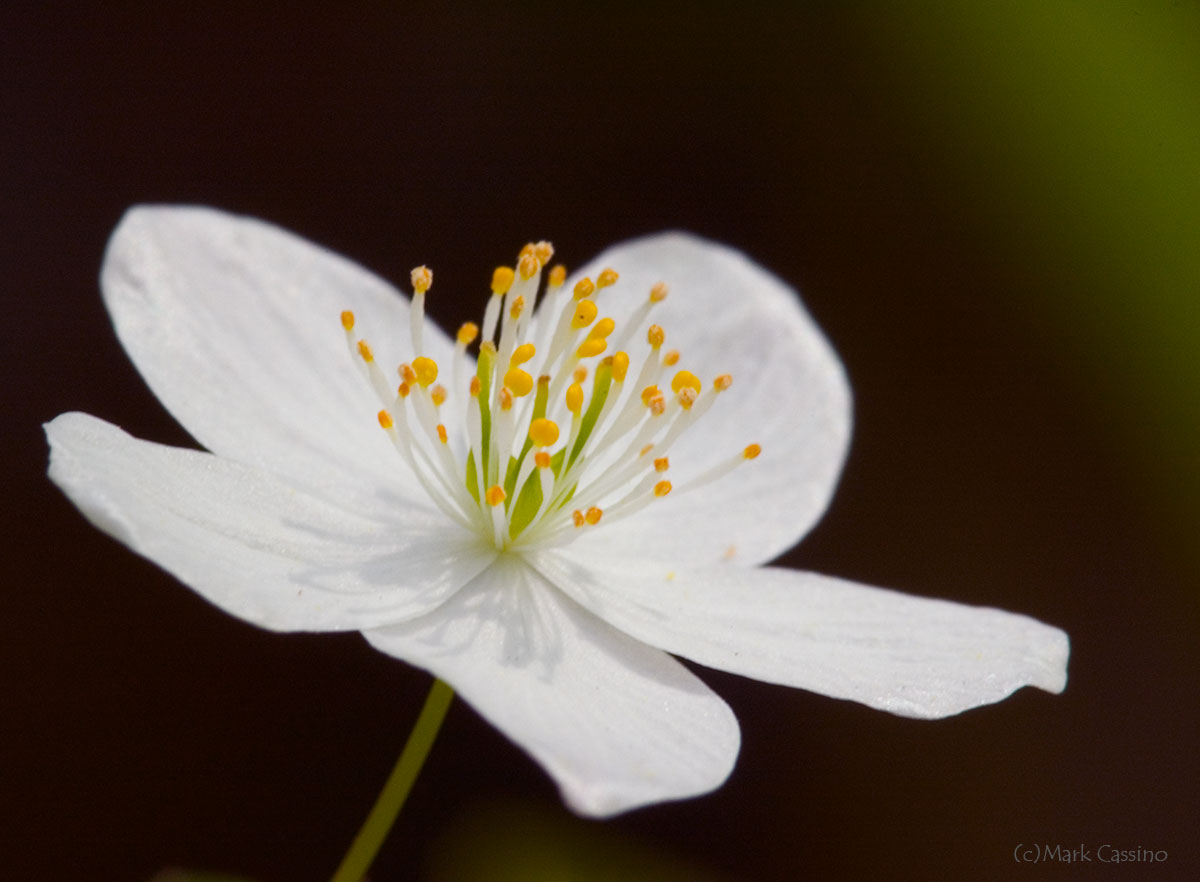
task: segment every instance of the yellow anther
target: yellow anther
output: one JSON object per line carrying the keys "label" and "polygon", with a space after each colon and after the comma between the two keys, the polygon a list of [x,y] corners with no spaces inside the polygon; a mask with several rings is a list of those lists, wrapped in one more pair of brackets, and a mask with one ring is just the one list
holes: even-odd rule
{"label": "yellow anther", "polygon": [[679,351],[674,349],[668,351],[663,358],[663,366],[670,367],[678,363],[680,356]]}
{"label": "yellow anther", "polygon": [[495,296],[506,294],[511,287],[514,281],[514,272],[510,267],[504,266],[499,266],[494,270],[490,288]]}
{"label": "yellow anther", "polygon": [[417,376],[410,364],[403,363],[397,367],[399,375],[406,384],[411,385],[417,382]]}
{"label": "yellow anther", "polygon": [[546,265],[552,257],[554,253],[553,245],[550,242],[542,240],[534,245],[534,255],[542,266]]}
{"label": "yellow anther", "polygon": [[640,457],[644,456],[648,453],[653,449],[654,445],[653,443],[649,443],[644,446],[639,452],[638,456]]}
{"label": "yellow anther", "polygon": [[669,457],[661,457],[654,460],[654,467],[656,471],[661,472],[667,471],[669,467]]}
{"label": "yellow anther", "polygon": [[605,317],[595,324],[589,332],[586,339],[591,340],[606,338],[611,335],[615,327],[615,323],[613,319],[609,317]]}
{"label": "yellow anther", "polygon": [[601,519],[603,513],[601,508],[593,506],[588,509],[585,515],[586,523],[590,525],[596,525]]}
{"label": "yellow anther", "polygon": [[351,331],[353,329],[355,322],[355,317],[352,311],[347,310],[341,312],[340,317],[343,328],[347,331]]}
{"label": "yellow anther", "polygon": [[654,488],[654,495],[659,498],[664,497],[670,493],[672,488],[671,482],[665,480],[657,483]]}
{"label": "yellow anther", "polygon": [[565,398],[566,406],[571,413],[575,415],[580,415],[582,408],[584,395],[582,387],[579,383],[572,383],[566,391]]}
{"label": "yellow anther", "polygon": [[590,300],[585,299],[578,301],[571,323],[572,328],[576,329],[580,329],[592,323],[596,316],[598,311],[594,302]]}
{"label": "yellow anther", "polygon": [[536,348],[534,344],[530,343],[524,343],[517,347],[514,351],[510,359],[510,366],[517,366],[525,363],[532,359],[536,353]]}
{"label": "yellow anther", "polygon": [[478,376],[472,376],[469,383],[469,395],[472,397],[476,397],[480,394],[481,384]]}
{"label": "yellow anther", "polygon": [[649,298],[651,302],[657,303],[661,302],[667,298],[669,291],[668,287],[665,283],[660,281],[654,284],[650,291]]}
{"label": "yellow anther", "polygon": [[696,393],[700,392],[702,387],[699,379],[692,373],[685,370],[681,370],[675,374],[671,384],[672,391],[678,393],[682,388],[687,387],[693,389]]}
{"label": "yellow anther", "polygon": [[457,341],[465,346],[473,342],[479,334],[479,328],[474,322],[467,322],[459,327],[457,334]]}
{"label": "yellow anther", "polygon": [[422,356],[414,359],[412,363],[412,370],[421,386],[426,388],[436,381],[438,374],[438,366],[432,359]]}
{"label": "yellow anther", "polygon": [[732,376],[729,374],[721,374],[713,380],[713,387],[715,391],[719,392],[727,390],[732,384]]}
{"label": "yellow anther", "polygon": [[575,368],[572,374],[572,378],[574,383],[582,384],[587,380],[588,374],[588,367],[580,365]]}
{"label": "yellow anther", "polygon": [[373,353],[368,343],[364,340],[360,340],[357,345],[358,351],[364,362],[370,363],[374,361]]}
{"label": "yellow anther", "polygon": [[514,401],[513,393],[506,387],[502,387],[499,391],[498,399],[500,406],[503,411],[508,411],[512,408]]}
{"label": "yellow anther", "polygon": [[690,387],[685,386],[677,392],[677,399],[684,410],[690,410],[698,397],[698,393]]}
{"label": "yellow anther", "polygon": [[626,376],[629,365],[629,357],[627,353],[623,351],[619,351],[613,355],[612,370],[612,378],[614,382],[622,383]]}
{"label": "yellow anther", "polygon": [[665,397],[660,394],[654,397],[650,402],[648,406],[652,415],[656,417],[660,416],[664,413],[666,404]]}
{"label": "yellow anther", "polygon": [[522,255],[518,264],[518,272],[523,280],[529,280],[539,271],[540,265],[535,255],[531,253]]}
{"label": "yellow anther", "polygon": [[438,424],[436,428],[439,439],[442,444],[446,444],[448,440],[447,430],[443,424]]}
{"label": "yellow anther", "polygon": [[529,431],[529,437],[538,447],[547,447],[553,445],[559,438],[559,428],[554,421],[544,418],[532,420]]}
{"label": "yellow anther", "polygon": [[518,262],[522,257],[533,255],[535,254],[536,247],[533,242],[527,242],[521,249],[518,254]]}
{"label": "yellow anther", "polygon": [[573,295],[574,299],[579,300],[590,297],[595,292],[596,288],[590,278],[585,277],[577,282],[573,289]]}
{"label": "yellow anther", "polygon": [[747,446],[743,451],[743,457],[748,460],[751,460],[757,457],[761,452],[761,446],[756,443]]}
{"label": "yellow anther", "polygon": [[540,469],[546,469],[551,467],[552,461],[551,455],[545,451],[537,451],[534,457],[535,465]]}
{"label": "yellow anther", "polygon": [[565,265],[559,264],[552,268],[548,276],[548,283],[549,287],[554,288],[560,287],[564,284],[567,272]]}
{"label": "yellow anther", "polygon": [[390,414],[387,410],[380,410],[377,415],[378,421],[381,427],[386,430],[393,428],[394,422]]}
{"label": "yellow anther", "polygon": [[407,398],[411,392],[411,388],[410,384],[406,382],[403,382],[399,385],[397,391],[400,398]]}
{"label": "yellow anther", "polygon": [[504,502],[506,498],[506,494],[502,486],[496,484],[487,489],[485,496],[485,501],[489,506],[494,507]]}
{"label": "yellow anther", "polygon": [[439,384],[431,390],[431,398],[433,403],[436,407],[440,407],[445,402],[448,393],[446,389],[443,385]]}
{"label": "yellow anther", "polygon": [[580,510],[574,510],[572,516],[574,526],[578,528],[584,526],[585,522],[585,516]]}
{"label": "yellow anther", "polygon": [[503,382],[505,390],[517,397],[523,397],[529,394],[533,388],[533,379],[530,374],[519,368],[512,368],[504,375]]}
{"label": "yellow anther", "polygon": [[415,268],[411,271],[411,280],[414,292],[422,294],[426,292],[431,287],[432,281],[432,271],[427,267],[423,265]]}
{"label": "yellow anther", "polygon": [[594,339],[589,338],[577,348],[575,355],[581,359],[596,356],[603,352],[607,346],[607,342],[604,338]]}
{"label": "yellow anther", "polygon": [[665,338],[665,334],[662,328],[656,324],[649,327],[647,334],[647,340],[650,346],[656,350],[663,344]]}
{"label": "yellow anther", "polygon": [[656,385],[651,385],[644,388],[641,393],[641,399],[644,405],[649,407],[653,399],[657,397],[661,397],[660,391]]}
{"label": "yellow anther", "polygon": [[602,288],[611,286],[617,282],[619,277],[618,273],[614,270],[610,268],[606,268],[598,275],[596,284],[598,288]]}
{"label": "yellow anther", "polygon": [[518,295],[514,300],[510,307],[510,318],[515,321],[520,317],[525,305],[525,299],[522,295]]}

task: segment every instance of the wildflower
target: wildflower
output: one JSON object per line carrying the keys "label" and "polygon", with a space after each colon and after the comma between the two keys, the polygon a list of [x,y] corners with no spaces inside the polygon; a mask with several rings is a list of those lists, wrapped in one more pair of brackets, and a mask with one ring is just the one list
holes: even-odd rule
{"label": "wildflower", "polygon": [[653,236],[616,246],[571,278],[553,265],[549,243],[533,243],[494,275],[482,320],[449,337],[424,318],[426,301],[439,291],[429,268],[413,270],[411,301],[360,267],[270,225],[201,208],[131,209],[112,236],[102,272],[103,293],[121,341],[155,394],[209,453],[144,442],[95,417],[69,412],[48,423],[51,476],[91,521],[235,616],[276,631],[361,631],[377,649],[434,672],[547,769],[574,810],[595,816],[710,791],[726,779],[739,749],[739,726],[728,707],[672,655],[766,681],[799,687],[911,717],[940,717],[999,700],[1025,684],[1056,692],[1066,684],[1067,635],[1024,616],[901,594],[815,574],[761,566],[797,542],[824,512],[843,461],[850,433],[850,397],[840,362],[789,288],[734,250],[679,233]]}

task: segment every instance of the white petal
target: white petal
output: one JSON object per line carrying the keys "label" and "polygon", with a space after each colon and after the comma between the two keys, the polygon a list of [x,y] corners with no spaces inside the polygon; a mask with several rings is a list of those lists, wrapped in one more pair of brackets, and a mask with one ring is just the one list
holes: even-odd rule
{"label": "white petal", "polygon": [[[594,276],[606,265],[618,270],[620,281],[597,297],[602,313],[619,319],[644,300],[653,283],[664,280],[671,289],[667,300],[654,309],[649,320],[665,328],[667,349],[678,348],[682,356],[677,368],[695,372],[707,389],[716,375],[732,373],[733,384],[670,453],[672,482],[681,487],[692,476],[758,442],[763,454],[714,484],[690,494],[672,494],[626,522],[592,532],[588,541],[600,553],[628,553],[644,558],[706,562],[726,556],[738,563],[753,564],[771,559],[796,543],[825,511],[842,466],[850,437],[851,398],[840,360],[802,306],[796,291],[734,249],[683,233],[666,233],[616,245],[582,268],[578,275]],[[639,329],[629,351],[636,365],[646,348],[645,329]]]}
{"label": "white petal", "polygon": [[650,644],[708,666],[861,703],[904,716],[938,718],[1001,700],[1025,684],[1060,693],[1065,686],[1069,645],[1066,633],[1023,615],[914,596],[811,573],[773,568],[750,570],[722,565],[673,572],[661,564],[585,559],[570,553],[542,554],[533,564],[575,599],[618,628]]}
{"label": "white petal", "polygon": [[271,630],[357,630],[398,621],[429,611],[486,567],[495,554],[436,512],[413,508],[397,509],[386,523],[331,506],[261,471],[204,453],[135,440],[117,427],[85,414],[68,412],[45,426],[51,449],[50,476],[95,525],[159,565],[225,611]]}
{"label": "white petal", "polygon": [[645,804],[702,794],[720,786],[734,765],[740,739],[737,722],[726,704],[675,660],[618,632],[575,605],[516,558],[502,555],[494,566],[432,614],[421,619],[364,634],[376,648],[428,670],[452,685],[478,712],[531,755],[554,777],[568,805],[583,815],[607,816]]}
{"label": "white petal", "polygon": [[[212,452],[280,474],[318,493],[354,498],[359,505],[388,505],[396,498],[425,497],[375,421],[378,403],[348,352],[339,314],[348,308],[357,316],[356,333],[368,339],[389,378],[401,360],[409,361],[408,301],[385,282],[347,260],[267,223],[200,207],[161,207],[131,208],[110,238],[101,277],[105,300],[122,344],[155,394],[187,430]],[[423,333],[428,355],[445,364],[452,349],[447,337],[430,324]]]}

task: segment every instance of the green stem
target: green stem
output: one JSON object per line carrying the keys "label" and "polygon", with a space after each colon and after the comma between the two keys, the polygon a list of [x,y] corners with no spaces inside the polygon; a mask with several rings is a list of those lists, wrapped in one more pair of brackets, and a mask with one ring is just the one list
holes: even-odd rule
{"label": "green stem", "polygon": [[399,758],[380,794],[346,855],[332,878],[331,882],[361,882],[388,834],[431,748],[454,695],[452,688],[439,679],[435,679],[417,721]]}

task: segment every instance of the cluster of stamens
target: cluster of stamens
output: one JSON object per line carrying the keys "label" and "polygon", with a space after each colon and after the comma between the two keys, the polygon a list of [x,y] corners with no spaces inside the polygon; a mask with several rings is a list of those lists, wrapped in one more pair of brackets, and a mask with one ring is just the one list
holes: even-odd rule
{"label": "cluster of stamens", "polygon": [[538,298],[542,274],[554,251],[547,241],[523,247],[514,268],[500,267],[494,271],[473,375],[467,378],[467,349],[480,335],[480,328],[470,321],[457,330],[449,388],[439,383],[440,367],[424,353],[423,336],[425,297],[432,283],[432,272],[424,266],[412,270],[411,326],[413,359],[398,366],[399,386],[392,387],[367,341],[356,336],[353,312],[340,315],[348,346],[381,403],[376,418],[432,500],[447,516],[467,529],[487,534],[499,549],[555,545],[572,540],[580,531],[630,515],[658,499],[712,482],[761,452],[755,443],[677,488],[666,478],[672,446],[733,382],[729,374],[718,375],[705,390],[698,376],[681,368],[665,379],[681,358],[678,350],[664,350],[665,332],[655,323],[645,329],[649,353],[635,366],[624,347],[668,293],[665,283],[656,283],[619,332],[613,318],[598,318],[603,291],[617,283],[619,275],[610,268],[565,290],[566,269],[560,264],[549,270],[540,304]]}

